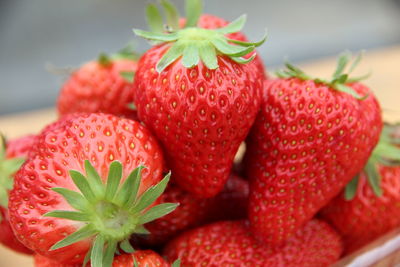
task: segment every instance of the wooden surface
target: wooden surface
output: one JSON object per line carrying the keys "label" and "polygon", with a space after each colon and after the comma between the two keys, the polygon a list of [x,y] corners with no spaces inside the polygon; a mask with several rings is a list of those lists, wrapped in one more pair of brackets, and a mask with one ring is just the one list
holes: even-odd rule
{"label": "wooden surface", "polygon": [[[380,101],[384,112],[384,119],[391,122],[400,121],[400,46],[395,46],[371,51],[367,51],[359,67],[354,74],[364,74],[372,71],[372,76],[364,82],[372,88]],[[56,119],[56,114],[54,109],[42,110],[0,117],[0,131],[10,138],[21,136],[30,133],[38,133],[43,126]],[[332,74],[335,68],[335,58],[328,58],[326,59],[318,60],[302,64],[305,71],[312,75],[327,78]],[[32,266],[30,257],[20,256],[4,248],[0,247],[0,267],[27,267]],[[349,257],[346,262],[351,262],[353,257]]]}

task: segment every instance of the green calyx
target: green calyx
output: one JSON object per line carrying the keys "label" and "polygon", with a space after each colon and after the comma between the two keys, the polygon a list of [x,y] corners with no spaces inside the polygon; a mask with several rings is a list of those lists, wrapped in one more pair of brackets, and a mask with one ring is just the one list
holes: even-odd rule
{"label": "green calyx", "polygon": [[351,72],[355,69],[361,60],[362,56],[362,53],[359,53],[355,58],[349,68],[347,72],[344,71],[351,61],[352,57],[351,53],[345,52],[339,56],[337,64],[337,68],[332,76],[331,80],[326,80],[318,78],[313,77],[307,74],[299,68],[287,62],[285,64],[286,69],[277,71],[276,74],[279,78],[297,78],[303,80],[312,80],[320,84],[324,84],[337,91],[346,93],[351,95],[357,99],[362,100],[366,99],[369,95],[361,96],[352,88],[348,84],[361,81],[369,77],[371,75],[369,74],[358,77],[350,77]]}
{"label": "green calyx", "polygon": [[[19,169],[24,162],[25,158],[6,158],[6,140],[4,136],[0,133],[0,206],[4,207],[8,207],[8,193],[13,187],[13,176]],[[0,219],[1,222],[1,216]]]}
{"label": "green calyx", "polygon": [[[396,145],[400,144],[400,138],[395,138],[394,133],[395,127],[387,124],[384,127],[381,134],[380,139],[377,145],[374,149],[363,171],[367,178],[369,186],[371,187],[375,195],[379,197],[382,196],[381,181],[381,176],[378,169],[380,165],[389,166],[400,166],[400,148]],[[356,194],[360,175],[358,175],[345,187],[345,199],[349,200],[353,199]]]}
{"label": "green calyx", "polygon": [[161,14],[155,5],[148,5],[147,12],[148,22],[151,31],[145,31],[134,29],[134,33],[157,44],[164,43],[170,44],[170,47],[157,64],[156,69],[159,73],[178,59],[182,58],[182,65],[187,68],[191,68],[199,64],[200,61],[204,63],[208,69],[218,69],[218,61],[217,56],[225,55],[234,61],[241,64],[245,64],[251,61],[255,58],[255,54],[248,58],[244,57],[253,51],[257,47],[263,44],[266,39],[266,35],[260,42],[245,42],[229,39],[225,35],[238,32],[242,29],[246,21],[246,16],[244,15],[223,28],[215,29],[205,29],[197,27],[197,22],[201,14],[202,4],[200,0],[186,0],[186,7],[187,19],[185,28],[179,30],[179,14],[175,7],[167,0],[163,0],[161,3],[166,13],[167,23],[165,27],[163,27]]}
{"label": "green calyx", "polygon": [[178,206],[174,203],[165,203],[149,208],[164,191],[170,178],[170,174],[166,175],[162,181],[146,190],[142,195],[138,193],[141,182],[141,171],[146,167],[140,166],[133,170],[121,185],[123,167],[120,162],[115,161],[110,164],[107,180],[104,185],[98,173],[87,159],[85,165],[86,175],[74,170],[69,171],[72,180],[80,192],[73,191],[65,188],[52,188],[52,190],[60,194],[75,210],[71,211],[58,210],[45,213],[45,217],[53,217],[83,222],[84,226],[52,246],[51,250],[62,248],[85,239],[92,239],[93,243],[83,266],[90,260],[92,267],[106,267],[111,266],[114,256],[119,248],[128,253],[135,252],[129,241],[131,234],[145,234],[149,233],[143,225],[151,221],[161,217],[171,212]]}

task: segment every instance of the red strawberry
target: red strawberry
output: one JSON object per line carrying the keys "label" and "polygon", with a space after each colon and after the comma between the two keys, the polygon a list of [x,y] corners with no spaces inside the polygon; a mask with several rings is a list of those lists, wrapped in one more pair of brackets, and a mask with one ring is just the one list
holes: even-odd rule
{"label": "red strawberry", "polygon": [[0,243],[20,253],[31,254],[32,252],[17,240],[10,225],[7,207],[8,207],[8,191],[12,189],[13,181],[13,176],[18,169],[19,169],[28,153],[34,141],[35,137],[34,135],[30,135],[16,139],[11,140],[6,143],[4,137],[1,135],[0,154]]}
{"label": "red strawberry", "polygon": [[[138,250],[131,254],[125,254],[115,257],[113,262],[112,267],[136,267],[134,266],[136,260],[136,266],[141,267],[169,267],[170,265],[160,256],[154,252],[150,250]],[[81,267],[83,264],[63,264],[40,255],[36,254],[34,258],[35,267]]]}
{"label": "red strawberry", "polygon": [[250,60],[242,57],[253,51],[254,47],[262,43],[245,43],[237,41],[235,46],[223,35],[239,31],[245,22],[244,17],[218,30],[208,30],[195,27],[200,13],[197,7],[187,8],[193,14],[188,14],[187,28],[169,33],[155,32],[146,32],[135,29],[136,34],[151,40],[155,40],[161,43],[145,53],[140,60],[134,84],[134,101],[137,107],[139,118],[153,131],[165,148],[167,162],[174,174],[175,181],[184,189],[200,197],[212,197],[222,190],[230,172],[234,156],[240,144],[246,136],[257,114],[264,75],[254,64],[245,64]]}
{"label": "red strawberry", "polygon": [[[400,149],[390,144],[389,133],[390,127],[386,125],[379,143],[373,152],[369,160],[362,173],[349,183],[346,188],[345,193],[340,194],[325,207],[321,211],[322,216],[332,224],[339,232],[343,236],[346,253],[350,253],[363,246],[400,225]],[[398,137],[395,144],[400,140]]]}
{"label": "red strawberry", "polygon": [[137,68],[136,60],[126,55],[122,57],[119,53],[120,57],[110,58],[102,54],[97,61],[92,61],[87,63],[71,74],[69,78],[62,87],[60,95],[58,99],[57,107],[60,115],[79,112],[91,113],[102,112],[136,119],[136,112],[129,106],[132,102],[132,89],[131,91],[132,82],[125,79],[123,75],[132,77]]}
{"label": "red strawberry", "polygon": [[168,260],[173,260],[179,257],[184,267],[205,266],[209,267],[230,266],[283,266],[287,267],[294,266],[310,267],[319,266],[328,266],[338,260],[342,250],[342,245],[339,235],[332,230],[326,223],[318,220],[312,220],[305,225],[303,229],[298,230],[294,236],[281,248],[259,244],[251,234],[248,223],[244,221],[225,221],[212,224],[186,232],[168,244],[164,251],[164,254]]}
{"label": "red strawberry", "polygon": [[343,70],[349,59],[349,55],[343,55],[339,60],[339,65],[332,81],[324,81],[320,79],[313,79],[294,66],[287,64],[288,71],[281,73],[279,79],[265,82],[264,99],[260,112],[249,136],[247,153],[245,159],[248,177],[252,178],[249,208],[249,216],[254,234],[261,240],[274,244],[279,244],[291,236],[309,220],[325,205],[362,169],[378,140],[382,125],[380,107],[372,92],[362,84],[344,74]]}
{"label": "red strawberry", "polygon": [[148,231],[141,225],[172,211],[176,205],[169,202],[147,209],[162,193],[168,181],[168,176],[160,182],[163,166],[163,160],[161,151],[156,141],[142,125],[135,121],[104,114],[87,114],[57,122],[39,135],[35,145],[27,160],[15,176],[14,188],[10,194],[9,210],[12,227],[19,240],[37,253],[64,263],[82,263],[86,255],[95,267],[103,261],[103,266],[110,266],[117,246],[127,252],[133,251],[128,240],[133,233],[144,233]]}

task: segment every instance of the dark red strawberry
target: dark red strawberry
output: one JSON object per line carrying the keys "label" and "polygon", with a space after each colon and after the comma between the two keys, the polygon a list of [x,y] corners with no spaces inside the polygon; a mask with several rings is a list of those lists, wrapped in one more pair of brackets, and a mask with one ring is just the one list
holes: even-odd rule
{"label": "dark red strawberry", "polygon": [[135,121],[101,113],[83,115],[57,122],[39,135],[35,144],[27,160],[15,176],[14,188],[10,194],[9,210],[12,227],[19,240],[37,253],[67,264],[82,263],[85,257],[95,266],[110,266],[116,249],[119,247],[126,252],[131,252],[132,248],[129,243],[129,237],[134,233],[147,233],[142,225],[172,211],[177,204],[166,203],[148,208],[162,193],[169,179],[169,175],[162,180],[163,159],[161,151],[156,141],[144,126]]}
{"label": "dark red strawberry", "polygon": [[231,266],[268,266],[303,267],[328,266],[338,260],[342,250],[342,245],[339,235],[324,222],[317,220],[312,220],[301,229],[281,248],[261,244],[251,235],[248,223],[244,221],[225,221],[212,224],[186,232],[168,244],[164,251],[166,258],[171,261],[180,258],[183,267],[189,267],[201,266],[208,267]]}
{"label": "dark red strawberry", "polygon": [[345,67],[351,56],[346,54],[341,57],[332,81],[327,81],[312,78],[294,66],[287,64],[288,70],[280,73],[278,80],[266,80],[261,110],[249,136],[247,150],[245,159],[248,177],[252,179],[251,185],[249,217],[254,234],[260,239],[271,244],[278,244],[289,238],[310,219],[325,205],[363,168],[378,140],[382,128],[381,111],[378,103],[372,92],[363,84],[343,73]]}
{"label": "dark red strawberry", "polygon": [[246,136],[257,114],[264,75],[254,64],[245,64],[255,57],[247,59],[242,57],[253,51],[254,47],[264,43],[246,43],[229,39],[224,35],[240,31],[245,21],[244,16],[219,30],[210,30],[194,27],[200,15],[200,7],[189,5],[195,1],[188,1],[188,20],[184,29],[163,33],[161,29],[153,32],[135,31],[137,35],[161,43],[145,53],[140,60],[134,84],[134,101],[137,107],[139,118],[150,128],[160,141],[165,149],[167,162],[174,174],[175,181],[184,189],[200,197],[212,197],[222,190],[225,183],[228,178],[235,154],[240,144]]}
{"label": "dark red strawberry", "polygon": [[102,54],[97,61],[92,61],[88,62],[72,73],[68,80],[64,84],[58,99],[57,107],[60,115],[79,112],[91,113],[102,112],[130,118],[136,119],[136,112],[132,110],[132,89],[133,75],[137,68],[137,64],[132,53],[124,52],[126,53],[120,53],[113,57],[108,57]]}
{"label": "dark red strawberry", "polygon": [[9,190],[11,190],[13,186],[13,177],[23,163],[30,150],[35,138],[33,134],[6,142],[3,136],[0,135],[1,142],[0,145],[0,243],[20,253],[31,254],[32,252],[17,240],[10,225],[8,211],[8,196]]}
{"label": "dark red strawberry", "polygon": [[[125,254],[115,257],[111,267],[170,267],[170,265],[160,256],[154,252],[150,250],[138,250],[131,254]],[[82,267],[82,264],[63,264],[40,255],[36,254],[34,258],[35,267]]]}
{"label": "dark red strawberry", "polygon": [[[392,130],[390,126],[385,126],[378,145],[374,150],[369,160],[362,173],[354,178],[347,186],[345,191],[340,194],[321,211],[321,215],[335,227],[343,237],[346,253],[350,253],[354,251],[393,229],[400,226],[400,149],[393,145],[389,134]],[[396,138],[393,143],[399,143],[400,138]]]}

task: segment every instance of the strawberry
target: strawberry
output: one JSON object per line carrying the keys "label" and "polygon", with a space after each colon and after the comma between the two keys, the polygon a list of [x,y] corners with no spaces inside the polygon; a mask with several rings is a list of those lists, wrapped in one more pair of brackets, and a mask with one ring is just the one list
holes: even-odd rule
{"label": "strawberry", "polygon": [[115,252],[119,248],[128,253],[133,250],[129,242],[130,236],[134,233],[147,233],[143,224],[169,213],[175,208],[176,204],[166,203],[148,208],[162,193],[169,179],[169,174],[162,180],[163,159],[161,151],[156,141],[145,127],[135,121],[101,113],[76,116],[71,116],[49,127],[38,136],[35,145],[25,163],[15,176],[14,189],[10,192],[9,211],[11,224],[18,239],[25,245],[37,253],[63,263],[74,264],[90,259],[93,266],[110,266]]}
{"label": "strawberry", "polygon": [[[170,265],[160,256],[154,252],[150,250],[138,250],[131,254],[125,254],[115,257],[111,267],[136,267],[134,266],[141,267],[169,267]],[[36,254],[34,258],[35,267],[81,267],[83,264],[63,264],[40,255]]]}
{"label": "strawberry", "polygon": [[[367,164],[359,176],[357,176],[346,186],[346,190],[340,194],[321,210],[321,215],[336,228],[343,237],[346,255],[360,248],[370,242],[400,225],[400,149],[391,144],[391,139],[389,134],[392,130],[390,126],[385,126],[378,145],[374,150]],[[400,138],[396,138],[394,143],[399,144]]]}
{"label": "strawberry", "polygon": [[342,245],[339,235],[324,222],[317,220],[312,220],[307,223],[303,229],[298,230],[294,236],[282,247],[275,247],[258,243],[256,239],[251,235],[248,222],[246,221],[222,221],[189,231],[181,235],[166,246],[164,254],[168,260],[173,260],[179,257],[183,267],[200,266],[214,267],[225,266],[309,266],[328,266],[338,260],[342,250]]}
{"label": "strawberry", "polygon": [[167,161],[179,186],[198,197],[213,197],[221,191],[228,177],[236,151],[246,136],[257,114],[260,102],[260,97],[264,75],[255,65],[246,63],[254,59],[254,55],[247,59],[242,57],[253,51],[255,46],[261,45],[265,39],[257,43],[247,43],[229,39],[224,35],[240,31],[245,21],[244,16],[219,30],[211,30],[194,27],[200,15],[201,5],[196,5],[199,1],[188,1],[188,11],[186,28],[165,33],[155,27],[152,33],[135,29],[135,34],[160,43],[145,53],[140,60],[134,83],[134,101],[137,107],[139,117],[152,131],[163,145]]}
{"label": "strawberry", "polygon": [[[245,157],[247,176],[251,178],[251,185],[249,205],[249,216],[254,234],[261,240],[276,245],[289,238],[335,196],[364,166],[378,141],[382,126],[380,107],[372,92],[356,78],[351,78],[343,72],[350,59],[350,54],[345,54],[339,58],[338,67],[331,82],[312,78],[294,66],[287,64],[288,71],[280,72],[278,79],[266,81],[261,110],[248,138],[248,147]],[[359,63],[360,56],[354,62]],[[356,64],[352,64],[351,71]]]}
{"label": "strawberry", "polygon": [[0,150],[0,243],[17,252],[28,254],[32,253],[31,251],[18,241],[14,234],[10,225],[8,211],[8,192],[12,189],[13,181],[13,176],[23,163],[24,159],[28,154],[35,139],[35,135],[30,135],[26,136],[6,142],[4,137],[0,135],[1,139]]}
{"label": "strawberry", "polygon": [[137,119],[136,114],[129,105],[132,103],[132,90],[131,90],[133,75],[137,68],[136,60],[132,52],[125,50],[111,58],[102,53],[97,61],[92,61],[88,62],[72,73],[68,80],[64,84],[58,97],[57,108],[60,115],[79,112],[93,113],[98,112],[102,112]]}

